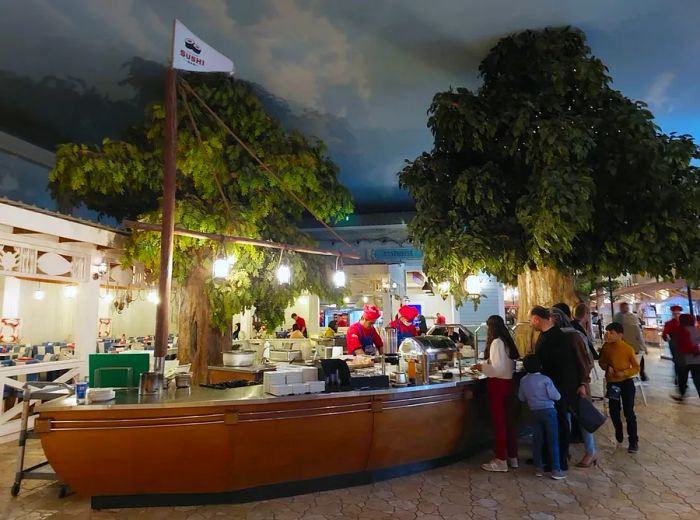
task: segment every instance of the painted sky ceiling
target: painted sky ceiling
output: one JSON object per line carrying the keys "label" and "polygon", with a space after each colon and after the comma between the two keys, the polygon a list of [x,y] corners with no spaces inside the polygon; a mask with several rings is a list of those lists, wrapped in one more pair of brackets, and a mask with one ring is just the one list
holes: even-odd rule
{"label": "painted sky ceiling", "polygon": [[236,61],[237,77],[257,83],[268,93],[284,123],[324,139],[341,170],[342,181],[352,189],[359,210],[399,210],[411,207],[409,198],[398,189],[396,175],[403,164],[431,146],[431,137],[426,127],[426,110],[434,93],[452,86],[478,87],[477,65],[498,38],[518,30],[570,24],[585,30],[594,53],[609,66],[616,88],[649,104],[663,130],[700,136],[699,109],[696,92],[700,79],[697,57],[700,53],[700,2],[693,0],[585,0],[343,0],[0,0],[0,90],[14,83],[14,110],[28,113],[42,105],[41,115],[33,114],[27,121],[53,116],[53,125],[82,125],[103,126],[107,134],[129,122],[98,108],[77,113],[60,112],[61,101],[51,103],[56,109],[45,108],[52,96],[41,92],[53,84],[46,77],[63,78],[83,95],[104,96],[116,104],[135,97],[133,88],[123,82],[128,73],[123,64],[139,59],[166,63],[172,18],[176,16],[207,42]]}

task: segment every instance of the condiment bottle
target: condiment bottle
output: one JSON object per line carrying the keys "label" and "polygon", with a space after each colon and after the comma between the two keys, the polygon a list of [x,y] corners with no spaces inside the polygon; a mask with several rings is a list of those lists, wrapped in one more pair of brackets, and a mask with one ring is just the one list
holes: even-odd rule
{"label": "condiment bottle", "polygon": [[407,375],[409,379],[415,379],[416,377],[416,364],[415,360],[411,359],[408,362],[407,371]]}

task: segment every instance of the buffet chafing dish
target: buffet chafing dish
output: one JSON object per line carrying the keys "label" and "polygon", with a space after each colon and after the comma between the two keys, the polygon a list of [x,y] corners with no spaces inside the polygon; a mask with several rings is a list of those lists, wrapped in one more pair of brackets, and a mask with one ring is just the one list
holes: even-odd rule
{"label": "buffet chafing dish", "polygon": [[416,361],[416,383],[421,384],[428,384],[430,374],[437,373],[448,367],[452,367],[456,359],[458,359],[458,350],[455,344],[450,338],[443,336],[418,336],[404,339],[399,346],[399,352],[405,364],[411,361]]}

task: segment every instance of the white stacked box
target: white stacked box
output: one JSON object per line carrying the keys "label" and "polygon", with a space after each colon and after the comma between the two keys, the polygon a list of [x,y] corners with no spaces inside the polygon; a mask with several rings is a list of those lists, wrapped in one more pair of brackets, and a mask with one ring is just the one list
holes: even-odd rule
{"label": "white stacked box", "polygon": [[289,385],[292,389],[292,393],[295,395],[305,394],[310,392],[310,384],[308,383],[300,383],[296,384],[293,384]]}
{"label": "white stacked box", "polygon": [[287,370],[283,372],[286,376],[286,384],[290,385],[303,383],[302,376],[302,371],[298,369],[296,370]]}
{"label": "white stacked box", "polygon": [[309,393],[317,393],[325,391],[325,381],[318,381],[318,369],[315,367],[294,367],[287,365],[278,365],[277,370],[263,373],[263,391],[277,396],[290,395],[297,395]]}
{"label": "white stacked box", "polygon": [[309,367],[301,367],[302,377],[302,382],[305,383],[319,380],[318,379],[318,368],[313,366]]}
{"label": "white stacked box", "polygon": [[276,396],[284,396],[293,394],[293,387],[294,385],[280,384],[278,385],[271,385],[268,392],[269,393]]}
{"label": "white stacked box", "polygon": [[325,390],[325,381],[312,381],[308,383],[310,393],[317,393],[324,392]]}
{"label": "white stacked box", "polygon": [[263,372],[263,391],[267,393],[271,393],[271,385],[286,385],[286,374],[282,372]]}

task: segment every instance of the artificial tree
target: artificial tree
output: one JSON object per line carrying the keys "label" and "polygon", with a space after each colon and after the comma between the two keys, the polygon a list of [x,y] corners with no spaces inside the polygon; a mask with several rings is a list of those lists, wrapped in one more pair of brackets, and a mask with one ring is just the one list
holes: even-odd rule
{"label": "artificial tree", "polygon": [[[296,195],[321,219],[332,222],[351,212],[350,193],[338,182],[338,168],[325,154],[324,144],[295,132],[286,133],[266,112],[247,84],[221,75],[187,75],[189,86],[254,152],[276,175],[270,176],[229,134],[185,88],[180,89],[178,117],[176,225],[194,231],[242,236],[298,245],[314,245],[298,226],[306,211],[291,195]],[[180,293],[178,357],[182,363],[191,362],[194,379],[203,382],[208,365],[220,361],[222,349],[230,347],[232,316],[254,307],[257,318],[271,330],[284,321],[284,311],[303,290],[331,298],[341,296],[331,285],[331,259],[285,252],[283,260],[279,251],[176,236],[174,250],[174,274]],[[144,124],[130,130],[122,141],[105,140],[97,147],[81,144],[63,144],[57,148],[55,167],[50,174],[50,186],[54,195],[114,217],[159,224],[161,217],[159,205],[162,189],[164,109],[160,103],[148,108]],[[149,231],[133,231],[129,237],[124,263],[142,262],[156,280],[159,267],[160,234]],[[212,278],[212,263],[216,258],[236,256],[228,277],[220,281]],[[279,286],[274,273],[281,260],[290,265],[293,273],[291,284]]]}
{"label": "artificial tree", "polygon": [[592,55],[582,32],[568,27],[522,32],[499,40],[482,62],[479,69],[483,84],[475,91],[460,87],[436,94],[429,109],[428,125],[434,137],[434,148],[409,162],[400,174],[400,183],[416,201],[417,214],[409,226],[411,238],[425,252],[424,270],[434,281],[450,281],[458,301],[464,296],[463,276],[483,270],[512,285],[517,280],[520,296],[519,321],[526,321],[531,305],[576,301],[572,276],[606,277],[626,273],[647,273],[661,277],[688,277],[697,280],[700,272],[700,220],[700,175],[691,161],[699,157],[698,148],[690,136],[661,133],[645,103],[630,100],[611,86],[612,80],[603,62]]}

